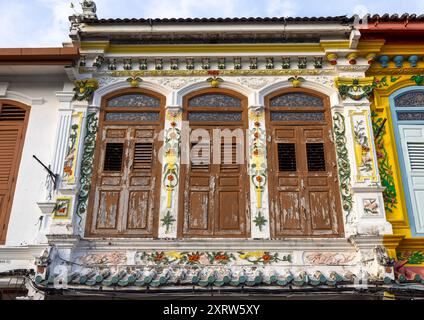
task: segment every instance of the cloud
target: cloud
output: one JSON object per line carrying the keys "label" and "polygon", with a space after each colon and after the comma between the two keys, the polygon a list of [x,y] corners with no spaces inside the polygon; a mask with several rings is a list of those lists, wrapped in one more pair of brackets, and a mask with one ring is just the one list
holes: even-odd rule
{"label": "cloud", "polygon": [[298,6],[296,2],[287,0],[270,0],[267,2],[266,9],[266,13],[268,16],[275,17],[283,17],[296,16],[298,13]]}
{"label": "cloud", "polygon": [[54,43],[61,43],[64,41],[69,41],[69,38],[67,37],[67,33],[69,29],[69,22],[68,17],[74,13],[70,6],[70,2],[66,1],[50,0],[37,0],[48,10],[50,10],[52,17],[51,23],[48,30],[44,33],[39,40],[41,46],[48,45]]}
{"label": "cloud", "polygon": [[[218,17],[301,16],[354,15],[354,8],[365,8],[371,13],[400,13],[407,12],[420,14],[424,13],[424,0],[413,0],[400,2],[391,0],[375,0],[371,2],[363,0],[328,0],[324,1],[310,0],[297,1],[293,0],[226,0],[222,1],[200,0],[96,0],[98,11],[98,16],[102,18],[133,18],[210,17]],[[78,0],[0,0],[0,11],[2,15],[0,22],[0,47],[17,47],[60,46],[63,41],[70,41],[68,36],[69,28],[68,16],[73,13],[69,3],[74,3],[77,10],[81,11]]]}

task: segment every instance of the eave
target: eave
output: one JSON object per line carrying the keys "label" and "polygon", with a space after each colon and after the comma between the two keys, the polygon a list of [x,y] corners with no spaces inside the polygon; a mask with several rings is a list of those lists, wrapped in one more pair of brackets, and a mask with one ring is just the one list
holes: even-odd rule
{"label": "eave", "polygon": [[79,57],[79,50],[75,47],[65,47],[63,48],[4,48],[0,49],[0,65],[56,65],[71,66]]}

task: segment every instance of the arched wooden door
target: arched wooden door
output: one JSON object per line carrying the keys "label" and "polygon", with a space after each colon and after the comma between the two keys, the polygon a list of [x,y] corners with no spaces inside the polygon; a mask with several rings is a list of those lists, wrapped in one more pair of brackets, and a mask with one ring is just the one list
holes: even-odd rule
{"label": "arched wooden door", "polygon": [[332,141],[331,114],[328,97],[320,95],[310,90],[293,88],[274,93],[266,97],[267,130],[270,138],[268,144],[269,191],[272,237],[276,238],[288,236],[313,237],[331,237],[342,236],[343,230],[343,223],[337,171],[335,147]]}
{"label": "arched wooden door", "polygon": [[[248,212],[249,208],[248,185],[244,139],[243,139],[247,125],[246,109],[247,99],[240,95],[229,90],[221,89],[206,89],[186,96],[184,100],[184,119],[189,122],[191,133],[191,156],[189,164],[183,164],[181,168],[181,179],[179,237],[223,237],[244,238],[249,237],[250,229]],[[216,135],[224,130],[229,130],[233,133],[241,132],[241,140],[236,138],[236,134],[227,140]],[[198,134],[210,136],[210,140],[198,138]],[[195,147],[198,151],[199,161],[194,161]],[[214,161],[214,155],[220,154],[221,162]]]}
{"label": "arched wooden door", "polygon": [[98,136],[96,144],[95,162],[89,208],[89,217],[87,225],[87,235],[92,236],[117,237],[121,236],[142,238],[157,236],[161,179],[161,164],[158,158],[159,150],[162,144],[158,141],[158,136],[163,127],[165,97],[150,91],[130,88],[118,91],[103,98],[100,115]]}
{"label": "arched wooden door", "polygon": [[15,188],[21,157],[29,115],[30,107],[14,101],[6,100],[0,100],[0,245],[5,243],[7,230],[14,194]]}

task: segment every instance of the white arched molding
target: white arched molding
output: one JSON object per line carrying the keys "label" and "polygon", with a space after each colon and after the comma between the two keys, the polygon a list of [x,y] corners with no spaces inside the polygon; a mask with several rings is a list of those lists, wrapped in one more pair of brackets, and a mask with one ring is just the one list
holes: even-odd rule
{"label": "white arched molding", "polygon": [[[211,87],[210,83],[206,82],[201,82],[188,85],[184,87],[178,91],[174,92],[172,99],[174,103],[170,105],[175,105],[182,106],[184,97],[185,96],[193,92],[209,88]],[[243,95],[248,98],[248,105],[256,105],[255,100],[256,92],[253,90],[241,85],[238,83],[225,80],[224,82],[220,83],[219,88],[228,89],[234,91]]]}
{"label": "white arched molding", "polygon": [[[340,98],[338,91],[334,88],[320,84],[316,82],[312,81],[307,81],[302,84],[302,88],[313,90],[319,93],[321,93],[329,97],[330,103],[331,108],[335,108],[343,105],[343,101]],[[287,81],[281,81],[274,83],[265,87],[258,91],[256,98],[258,100],[254,103],[257,105],[264,105],[265,97],[270,94],[276,91],[286,88],[293,88],[292,82]]]}
{"label": "white arched molding", "polygon": [[16,101],[29,106],[40,105],[44,104],[45,100],[41,97],[31,97],[19,92],[6,90],[4,95],[0,95],[0,99],[4,99]]}
{"label": "white arched molding", "polygon": [[[93,99],[92,106],[100,107],[101,105],[102,98],[106,95],[121,89],[132,88],[127,81],[121,81],[102,87],[95,91]],[[142,89],[146,89],[161,94],[166,97],[166,105],[174,105],[172,102],[173,91],[165,87],[152,82],[142,81],[138,88]]]}

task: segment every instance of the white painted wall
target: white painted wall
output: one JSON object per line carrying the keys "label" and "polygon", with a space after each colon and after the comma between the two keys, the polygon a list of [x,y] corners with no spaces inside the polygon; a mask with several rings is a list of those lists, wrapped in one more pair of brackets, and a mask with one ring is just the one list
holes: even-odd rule
{"label": "white painted wall", "polygon": [[[6,241],[6,246],[30,245],[34,243],[39,226],[39,219],[42,213],[36,202],[46,201],[46,188],[45,184],[47,172],[31,157],[35,155],[47,165],[52,164],[58,114],[59,102],[54,94],[58,91],[62,91],[66,80],[65,74],[40,77],[31,76],[23,77],[0,77],[1,81],[9,83],[8,92],[15,92],[33,99],[42,97],[42,104],[32,103],[22,154],[9,224]],[[20,102],[27,104],[29,103],[21,98]]]}

